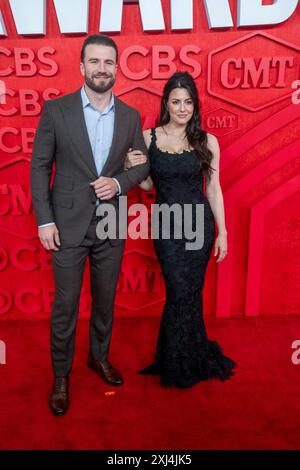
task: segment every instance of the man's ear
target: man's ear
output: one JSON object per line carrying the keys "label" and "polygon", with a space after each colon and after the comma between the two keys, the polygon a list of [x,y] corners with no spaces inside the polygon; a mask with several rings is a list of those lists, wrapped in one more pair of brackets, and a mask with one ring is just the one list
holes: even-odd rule
{"label": "man's ear", "polygon": [[84,65],[81,61],[80,66],[80,70],[83,77],[85,74],[85,70]]}

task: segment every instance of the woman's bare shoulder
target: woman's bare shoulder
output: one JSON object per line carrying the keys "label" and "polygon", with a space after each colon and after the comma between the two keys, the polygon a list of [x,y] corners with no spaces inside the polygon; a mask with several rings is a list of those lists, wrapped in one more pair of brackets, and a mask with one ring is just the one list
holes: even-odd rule
{"label": "woman's bare shoulder", "polygon": [[215,144],[218,143],[218,140],[216,136],[207,132],[207,142],[211,144]]}
{"label": "woman's bare shoulder", "polygon": [[211,150],[216,149],[219,147],[218,139],[213,134],[207,133],[207,144],[208,146]]}
{"label": "woman's bare shoulder", "polygon": [[165,132],[162,126],[159,126],[155,128],[155,131],[157,135],[163,135],[161,134],[165,135]]}
{"label": "woman's bare shoulder", "polygon": [[147,140],[151,138],[151,129],[145,129],[143,132],[144,139]]}
{"label": "woman's bare shoulder", "polygon": [[143,135],[147,148],[149,148],[151,141],[151,129],[147,129],[143,131]]}

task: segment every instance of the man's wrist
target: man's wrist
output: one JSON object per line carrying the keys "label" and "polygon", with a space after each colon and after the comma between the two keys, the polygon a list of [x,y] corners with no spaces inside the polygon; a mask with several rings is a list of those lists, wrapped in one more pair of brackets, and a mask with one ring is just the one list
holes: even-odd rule
{"label": "man's wrist", "polygon": [[116,195],[118,196],[121,195],[121,188],[119,183],[117,179],[116,178],[111,178],[116,182],[117,186],[117,189],[118,187]]}
{"label": "man's wrist", "polygon": [[38,226],[38,228],[41,228],[53,225],[56,223],[53,222],[48,222],[50,223],[43,224]]}

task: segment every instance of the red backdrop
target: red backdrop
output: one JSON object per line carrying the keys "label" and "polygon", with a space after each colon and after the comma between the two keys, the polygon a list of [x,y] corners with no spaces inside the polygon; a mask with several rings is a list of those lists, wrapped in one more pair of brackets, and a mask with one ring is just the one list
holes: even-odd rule
{"label": "red backdrop", "polygon": [[[163,1],[166,31],[158,33],[143,32],[138,5],[125,5],[122,32],[113,36],[120,49],[120,64],[115,94],[140,111],[144,128],[154,125],[158,115],[162,90],[166,80],[175,70],[186,70],[194,74],[202,103],[202,111],[205,128],[218,137],[221,148],[221,182],[224,195],[229,243],[229,255],[218,267],[213,258],[209,265],[205,288],[205,315],[241,317],[251,315],[300,314],[300,172],[299,107],[291,102],[292,84],[299,76],[300,51],[299,30],[299,12],[295,12],[288,20],[277,26],[242,28],[236,26],[236,1],[230,2],[235,27],[226,29],[209,29],[202,1],[194,1],[194,29],[189,32],[175,32],[170,29],[169,1]],[[46,37],[18,36],[8,1],[0,0],[0,6],[9,36],[0,38],[0,83],[7,91],[6,104],[0,104],[0,319],[43,318],[49,315],[54,291],[51,267],[51,256],[40,245],[32,209],[29,181],[29,170],[34,132],[38,122],[43,100],[68,93],[80,87],[83,81],[79,71],[79,57],[84,35],[61,35],[52,0],[47,1]],[[164,298],[163,284],[151,240],[129,240],[126,245],[116,300],[116,315],[160,315]],[[100,0],[91,0],[88,34],[99,32]],[[88,315],[90,302],[87,270],[81,300],[81,315]],[[130,203],[143,202],[150,205],[155,195],[136,190],[130,193]],[[254,72],[260,65],[262,73],[256,77]]]}

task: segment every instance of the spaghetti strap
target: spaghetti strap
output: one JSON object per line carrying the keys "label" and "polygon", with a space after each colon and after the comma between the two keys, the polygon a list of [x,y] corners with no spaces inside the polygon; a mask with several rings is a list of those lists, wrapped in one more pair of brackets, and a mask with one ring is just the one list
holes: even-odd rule
{"label": "spaghetti strap", "polygon": [[156,143],[157,139],[156,133],[156,129],[155,128],[151,128],[151,143]]}

